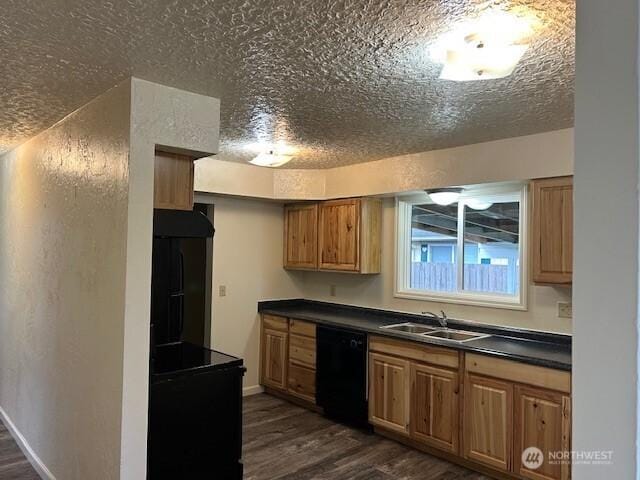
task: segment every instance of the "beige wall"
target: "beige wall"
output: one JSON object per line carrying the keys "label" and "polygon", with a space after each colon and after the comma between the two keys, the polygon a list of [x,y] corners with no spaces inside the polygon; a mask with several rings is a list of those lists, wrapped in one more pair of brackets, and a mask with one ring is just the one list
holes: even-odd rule
{"label": "beige wall", "polygon": [[[255,392],[259,381],[259,318],[257,312],[257,302],[268,299],[304,298],[415,313],[424,311],[444,309],[450,317],[486,323],[565,333],[571,333],[571,320],[556,318],[557,301],[571,301],[571,288],[535,286],[529,286],[529,310],[524,312],[511,310],[438,303],[393,298],[394,267],[395,201],[391,197],[383,201],[383,252],[382,273],[378,275],[359,275],[318,272],[287,271],[282,268],[283,234],[283,205],[270,201],[206,195],[197,195],[197,201],[214,204],[214,225],[216,229],[213,248],[212,343],[214,349],[242,357],[248,370],[244,380],[245,392]],[[226,296],[219,297],[220,285],[226,286]],[[331,285],[336,285],[336,297],[329,296]]]}
{"label": "beige wall", "polygon": [[131,82],[131,101],[129,183],[126,290],[124,337],[124,357],[122,375],[123,390],[122,405],[122,438],[120,471],[121,479],[137,480],[146,476],[148,358],[151,275],[154,152],[157,145],[190,154],[201,152],[208,154],[217,153],[219,130],[219,100],[134,78]]}
{"label": "beige wall", "polygon": [[573,173],[573,128],[427,152],[399,156],[371,162],[322,170],[273,169],[206,158],[196,163],[195,180],[195,191],[251,197],[286,200],[323,199],[355,196],[386,195],[422,189],[458,185],[465,185],[567,175]]}
{"label": "beige wall", "polygon": [[130,84],[126,83],[103,95],[48,130],[0,158],[0,407],[50,472],[59,479],[119,479],[124,319],[127,227]]}
{"label": "beige wall", "polygon": [[[304,298],[416,313],[424,311],[438,311],[442,309],[452,318],[469,320],[498,325],[502,325],[565,333],[571,333],[571,320],[557,318],[557,301],[571,301],[571,289],[566,287],[529,286],[528,311],[517,311],[497,308],[479,307],[396,298],[393,296],[394,286],[394,269],[395,203],[394,199],[388,198],[383,201],[383,217],[382,270],[380,275],[355,275],[319,272],[302,272],[302,294]],[[329,296],[331,284],[336,286],[336,297]]]}
{"label": "beige wall", "polygon": [[[494,324],[566,333],[571,333],[571,320],[557,318],[557,301],[571,301],[571,288],[530,286],[528,294],[528,312],[401,299],[393,297],[394,269],[395,204],[393,198],[384,199],[383,232],[383,262],[381,275],[364,276],[318,272],[287,272],[282,267],[283,218],[281,204],[274,203],[274,199],[318,199],[355,195],[384,195],[430,187],[503,181],[571,174],[573,170],[573,128],[552,132],[388,159],[329,170],[305,170],[269,169],[205,158],[196,163],[196,190],[232,196],[199,195],[200,200],[215,203],[215,228],[213,274],[212,338],[214,348],[243,357],[248,370],[244,385],[251,392],[257,384],[259,360],[259,324],[255,306],[259,300],[299,297],[408,312],[444,309],[450,317]],[[219,285],[227,285],[227,297],[218,297]],[[329,295],[331,285],[336,285],[336,296]]]}
{"label": "beige wall", "polygon": [[187,152],[216,153],[218,144],[219,100],[131,78],[0,159],[0,413],[45,478],[70,480],[99,479],[139,480],[146,477],[149,329],[152,233],[154,151],[156,144]]}
{"label": "beige wall", "polygon": [[[257,309],[257,302],[265,299],[295,298],[300,296],[300,274],[287,272],[282,268],[283,228],[282,205],[263,201],[218,197],[207,197],[198,200],[214,204],[214,219],[215,233],[213,247],[212,348],[244,358],[247,371],[244,380],[245,389],[252,392],[258,384],[259,374],[259,347],[260,325]],[[226,286],[226,296],[219,297],[220,285]]]}

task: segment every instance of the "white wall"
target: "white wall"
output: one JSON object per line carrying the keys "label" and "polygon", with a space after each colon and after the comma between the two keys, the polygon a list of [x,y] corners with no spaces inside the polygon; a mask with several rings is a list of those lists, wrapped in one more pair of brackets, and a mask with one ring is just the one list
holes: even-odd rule
{"label": "white wall", "polygon": [[613,463],[607,466],[575,465],[573,478],[580,480],[621,479],[638,479],[637,403],[638,399],[638,317],[639,183],[638,54],[638,25],[640,20],[637,0],[621,0],[613,4],[599,0],[582,0],[577,2],[575,143],[574,272],[574,310],[575,320],[573,347],[573,450],[613,450]]}
{"label": "white wall", "polygon": [[[438,311],[442,309],[452,318],[468,320],[491,324],[511,326],[564,333],[572,333],[571,319],[562,319],[557,317],[557,301],[571,301],[571,288],[565,287],[529,286],[529,308],[527,312],[502,309],[402,299],[393,297],[394,285],[394,276],[395,204],[394,199],[388,198],[383,200],[383,223],[382,260],[381,275],[351,275],[342,273],[302,272],[296,274],[302,278],[302,294],[304,298],[416,313],[424,311]],[[330,296],[330,285],[336,285],[336,296]]]}
{"label": "white wall", "polygon": [[[213,247],[212,348],[244,358],[247,371],[244,380],[245,391],[254,392],[259,384],[259,350],[260,324],[257,309],[258,301],[266,299],[297,298],[301,295],[297,276],[282,269],[283,235],[283,208],[281,204],[235,198],[209,197],[198,200],[214,204],[214,221],[215,233]],[[226,296],[219,297],[219,285],[226,285]]]}
{"label": "white wall", "polygon": [[59,479],[113,479],[119,477],[126,261],[129,133],[129,83],[111,90],[41,134],[0,158],[0,407],[43,463]]}

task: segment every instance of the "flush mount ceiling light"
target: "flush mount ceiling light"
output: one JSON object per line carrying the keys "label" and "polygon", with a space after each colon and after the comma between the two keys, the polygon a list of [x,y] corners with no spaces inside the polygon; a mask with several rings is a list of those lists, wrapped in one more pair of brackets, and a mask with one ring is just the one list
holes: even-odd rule
{"label": "flush mount ceiling light", "polygon": [[443,36],[432,50],[432,56],[435,60],[444,65],[440,75],[440,79],[460,81],[484,80],[502,78],[510,75],[526,51],[528,47],[524,39],[531,35],[531,25],[525,20],[502,13],[487,16],[480,20],[464,24],[448,34]]}
{"label": "flush mount ceiling light", "polygon": [[466,205],[475,210],[485,210],[491,207],[493,204],[492,202],[484,201],[472,198],[466,201]]}
{"label": "flush mount ceiling light", "polygon": [[463,190],[462,188],[442,188],[438,189],[425,190],[428,195],[433,202],[439,205],[446,206],[451,204],[457,202]]}
{"label": "flush mount ceiling light", "polygon": [[273,150],[268,152],[260,153],[249,162],[250,163],[258,166],[269,167],[278,167],[283,165],[290,161],[293,157],[289,155],[276,154]]}
{"label": "flush mount ceiling light", "polygon": [[248,163],[259,166],[275,168],[284,165],[292,159],[296,151],[294,147],[282,144],[271,145],[267,144],[252,144],[249,148],[253,151],[259,153]]}

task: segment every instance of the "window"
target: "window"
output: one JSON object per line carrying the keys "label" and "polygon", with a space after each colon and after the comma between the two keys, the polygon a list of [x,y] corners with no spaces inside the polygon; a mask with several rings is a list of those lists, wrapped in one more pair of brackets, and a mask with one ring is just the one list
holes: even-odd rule
{"label": "window", "polygon": [[457,203],[444,206],[433,203],[426,194],[397,199],[397,259],[396,296],[400,297],[521,309],[526,309],[526,293],[524,271],[526,188],[520,184],[497,185],[480,188],[465,188]]}

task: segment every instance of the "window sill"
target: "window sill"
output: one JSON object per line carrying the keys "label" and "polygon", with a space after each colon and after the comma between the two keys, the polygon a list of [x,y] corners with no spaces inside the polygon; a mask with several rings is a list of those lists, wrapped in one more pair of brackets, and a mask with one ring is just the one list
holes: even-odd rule
{"label": "window sill", "polygon": [[393,297],[405,299],[443,303],[458,304],[462,305],[483,307],[504,309],[520,311],[528,311],[526,302],[522,301],[505,301],[499,297],[487,295],[465,295],[461,294],[454,296],[444,294],[430,293],[424,293],[413,291],[395,291]]}

